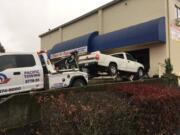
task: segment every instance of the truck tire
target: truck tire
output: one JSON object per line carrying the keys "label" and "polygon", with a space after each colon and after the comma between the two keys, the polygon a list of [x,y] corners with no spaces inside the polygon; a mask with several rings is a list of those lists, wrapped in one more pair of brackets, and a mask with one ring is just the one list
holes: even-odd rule
{"label": "truck tire", "polygon": [[136,78],[137,80],[142,78],[144,75],[144,70],[141,68],[139,68],[137,72]]}
{"label": "truck tire", "polygon": [[111,76],[113,76],[117,74],[118,72],[117,65],[114,63],[110,63],[109,68],[108,66],[108,71]]}
{"label": "truck tire", "polygon": [[86,82],[82,79],[75,79],[72,84],[72,87],[81,87],[86,86]]}

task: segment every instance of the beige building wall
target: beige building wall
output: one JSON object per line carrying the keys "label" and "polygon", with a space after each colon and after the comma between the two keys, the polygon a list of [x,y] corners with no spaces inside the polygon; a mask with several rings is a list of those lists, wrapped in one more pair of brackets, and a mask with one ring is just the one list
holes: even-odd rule
{"label": "beige building wall", "polygon": [[61,42],[61,32],[58,30],[55,31],[41,38],[41,49],[45,50],[49,50],[51,48],[56,44],[60,42]]}
{"label": "beige building wall", "polygon": [[[175,23],[176,25],[177,14],[175,6],[176,4],[180,9],[180,2],[177,0],[169,0],[169,6],[170,18],[169,16],[170,22],[169,26],[170,28],[170,35],[171,33],[170,37],[171,41],[170,39],[170,56],[172,64],[174,68],[174,73],[178,75],[179,76],[180,76],[180,26],[176,26]],[[175,30],[176,32],[179,36],[179,37],[175,36],[173,33]]]}
{"label": "beige building wall", "polygon": [[98,31],[99,27],[98,21],[99,23],[98,16],[99,16],[98,13],[94,13],[94,14],[87,17],[74,23],[68,25],[63,27],[57,28],[58,29],[42,37],[41,38],[41,48],[47,50],[52,48],[55,44],[72,39],[95,31]]}
{"label": "beige building wall", "polygon": [[[150,48],[150,68],[149,75],[151,76],[155,75],[159,75],[159,72],[161,72],[161,70],[159,70],[159,68],[160,64],[164,64],[164,62],[166,58],[166,45],[164,44],[165,45],[159,44],[154,44],[156,45],[152,45]],[[162,72],[163,74],[164,69],[162,66]]]}
{"label": "beige building wall", "polygon": [[116,30],[124,28],[141,23],[146,22],[153,19],[159,18],[163,16],[165,16],[165,0],[126,0],[126,1],[119,3],[111,7],[104,10],[103,13],[103,29],[104,33],[107,33]]}
{"label": "beige building wall", "polygon": [[63,27],[63,41],[69,40],[83,35],[96,31],[98,31],[98,14],[96,14],[98,13],[94,14],[88,17],[74,23],[70,25]]}

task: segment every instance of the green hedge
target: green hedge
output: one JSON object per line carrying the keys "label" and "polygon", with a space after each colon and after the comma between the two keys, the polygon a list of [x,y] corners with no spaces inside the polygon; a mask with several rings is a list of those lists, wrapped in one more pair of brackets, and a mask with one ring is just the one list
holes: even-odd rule
{"label": "green hedge", "polygon": [[86,91],[82,89],[77,91],[64,91],[59,94],[55,94],[44,96],[38,97],[38,101],[41,105],[42,123],[40,132],[44,135],[64,135],[68,134],[79,135],[143,135],[172,135],[178,132],[180,128],[180,90],[176,88],[159,86],[156,85],[154,86],[146,84],[119,84],[115,85],[107,85],[107,87],[98,87],[100,88],[93,87],[92,91],[90,89]]}

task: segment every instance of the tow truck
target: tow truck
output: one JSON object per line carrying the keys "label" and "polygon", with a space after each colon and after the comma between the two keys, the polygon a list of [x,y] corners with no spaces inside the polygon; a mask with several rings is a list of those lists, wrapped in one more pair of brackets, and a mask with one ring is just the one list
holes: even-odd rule
{"label": "tow truck", "polygon": [[87,85],[88,81],[88,77],[87,73],[82,72],[78,70],[71,69],[60,71],[62,70],[57,70],[48,57],[46,52],[42,51],[38,53],[0,53],[0,96],[11,95],[17,93],[26,92],[34,90],[40,90],[55,89],[71,87],[83,86]]}

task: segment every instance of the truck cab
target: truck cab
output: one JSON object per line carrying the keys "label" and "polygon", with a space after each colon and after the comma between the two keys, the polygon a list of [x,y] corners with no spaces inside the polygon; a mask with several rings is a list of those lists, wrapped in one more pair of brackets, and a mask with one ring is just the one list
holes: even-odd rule
{"label": "truck cab", "polygon": [[144,66],[142,64],[138,63],[136,59],[130,54],[129,53],[121,52],[122,53],[111,54],[112,58],[113,56],[112,60],[114,57],[114,60],[117,64],[118,69],[122,71],[131,72],[137,72],[137,70],[141,67],[143,70]]}
{"label": "truck cab", "polygon": [[0,56],[0,95],[12,94],[17,92],[25,92],[30,90],[39,89],[43,89],[44,85],[44,76],[42,67],[38,57],[38,55],[28,53],[24,54],[8,53],[1,53]]}
{"label": "truck cab", "polygon": [[69,70],[65,72],[57,71],[55,69],[51,62],[48,58],[46,53],[0,53],[0,96],[29,91],[33,90],[46,89],[56,89],[64,87],[70,87],[74,86],[78,84],[83,86],[87,84],[88,80],[87,79],[87,74],[79,71]]}

